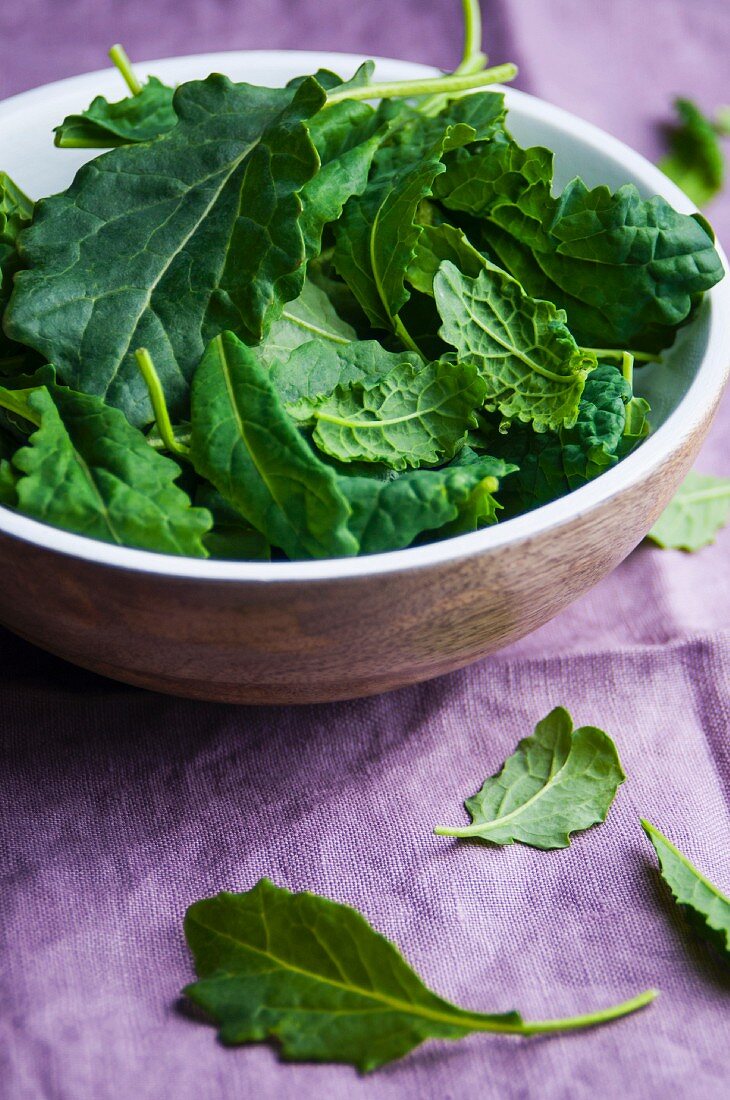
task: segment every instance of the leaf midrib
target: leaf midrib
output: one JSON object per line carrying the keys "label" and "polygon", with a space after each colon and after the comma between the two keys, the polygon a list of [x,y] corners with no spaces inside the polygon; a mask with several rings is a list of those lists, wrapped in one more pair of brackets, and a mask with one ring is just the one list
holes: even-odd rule
{"label": "leaf midrib", "polygon": [[469,310],[469,315],[474,324],[496,343],[525,364],[529,369],[551,381],[555,381],[564,385],[573,384],[577,377],[577,373],[559,374],[541,366],[528,356],[513,345],[501,338],[479,319],[473,311]]}
{"label": "leaf midrib", "polygon": [[[454,1005],[454,1015],[437,1012],[416,1004],[401,1001],[374,990],[369,990],[309,971],[275,955],[270,951],[259,948],[240,940],[226,932],[197,921],[199,927],[244,949],[269,960],[284,970],[294,973],[320,984],[325,985],[373,1000],[385,1006],[391,1010],[455,1027],[463,1026],[466,1031],[470,1026],[472,1030],[521,1032],[524,1025],[497,1024],[486,1014],[474,1014],[464,1013]],[[227,976],[231,978],[242,977],[232,970]],[[211,974],[210,979],[214,978],[216,974]],[[431,993],[425,985],[426,992]]]}

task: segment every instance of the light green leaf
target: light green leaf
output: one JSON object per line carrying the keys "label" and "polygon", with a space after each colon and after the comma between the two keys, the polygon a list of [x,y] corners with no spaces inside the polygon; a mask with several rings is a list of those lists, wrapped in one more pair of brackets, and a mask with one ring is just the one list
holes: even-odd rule
{"label": "light green leaf", "polygon": [[270,364],[277,362],[285,362],[292,350],[316,338],[342,348],[358,338],[355,330],[338,316],[326,293],[308,280],[299,297],[285,306],[281,316],[272,326],[264,343],[257,348],[257,353],[263,362]]}
{"label": "light green leaf", "polygon": [[720,478],[691,471],[670,503],[649,532],[648,538],[664,549],[677,549],[693,552],[713,543],[718,533],[730,520],[730,478]]}
{"label": "light green leaf", "polygon": [[177,122],[177,116],[173,107],[174,88],[167,86],[153,76],[142,87],[140,91],[117,102],[110,102],[104,97],[96,97],[87,110],[79,114],[70,115],[54,130],[56,147],[67,148],[108,149],[128,144],[150,141],[173,128]]}
{"label": "light green leaf", "polygon": [[304,122],[323,104],[324,91],[310,78],[296,90],[256,88],[215,75],[177,88],[174,101],[179,123],[155,141],[114,149],[84,166],[67,192],[38,203],[33,227],[24,235],[23,256],[30,269],[20,274],[5,321],[9,334],[54,362],[63,381],[121,408],[135,425],[152,419],[147,389],[134,360],[134,350],[147,347],[155,363],[174,419],[187,414],[189,380],[210,338],[231,327],[253,342],[259,341],[286,301],[297,298],[303,286],[305,251],[299,220],[301,209],[299,191],[318,169],[317,156]]}
{"label": "light green leaf", "polygon": [[490,456],[480,456],[468,465],[451,464],[439,470],[416,470],[388,479],[353,476],[341,477],[339,485],[351,504],[353,514],[349,522],[350,529],[359,541],[362,553],[367,554],[408,547],[425,532],[438,533],[438,537],[448,537],[473,531],[486,524],[496,522],[497,503],[493,495],[499,490],[499,481],[514,468]]}
{"label": "light green leaf", "polygon": [[120,411],[106,406],[98,398],[54,386],[22,391],[0,390],[0,405],[13,409],[38,426],[26,446],[15,453],[13,463],[21,475],[16,484],[18,510],[40,521],[110,543],[167,553],[198,557],[207,557],[202,540],[212,521],[207,510],[192,507],[186,493],[174,484],[182,472],[177,464],[150,447],[141,432],[129,425]]}
{"label": "light green leaf", "polygon": [[266,370],[254,352],[229,332],[213,340],[193,378],[191,458],[198,473],[212,483],[225,499],[274,546],[283,550],[291,558],[356,555],[359,545],[346,526],[352,510],[338,488],[336,473],[318,460],[285,411]]}
{"label": "light green leaf", "polygon": [[633,397],[626,407],[626,419],[623,434],[616,451],[620,460],[630,453],[650,434],[651,428],[648,416],[651,410],[649,404],[645,399]]}
{"label": "light green leaf", "polygon": [[191,905],[185,916],[185,935],[195,961],[198,979],[183,992],[215,1019],[225,1045],[276,1039],[286,1060],[345,1062],[367,1072],[402,1056],[428,1038],[458,1039],[477,1031],[528,1035],[590,1026],[624,1015],[650,1002],[656,994],[650,990],[631,1001],[585,1017],[528,1024],[516,1013],[487,1014],[460,1009],[429,990],[400,954],[394,944],[381,936],[357,910],[311,893],[292,893],[264,879],[245,894],[222,893]]}
{"label": "light green leaf", "polygon": [[698,871],[682,852],[673,845],[658,829],[643,819],[641,823],[657,854],[662,876],[677,903],[682,909],[690,923],[704,938],[709,940],[730,957],[730,899]]}
{"label": "light green leaf", "polygon": [[323,398],[332,394],[338,386],[347,386],[352,383],[361,382],[367,385],[380,380],[397,366],[410,363],[415,369],[424,366],[419,355],[407,351],[388,352],[376,340],[358,341],[340,346],[328,340],[318,339],[300,345],[291,352],[286,360],[272,362],[270,370],[271,378],[290,415],[301,421],[312,420],[314,406]]}
{"label": "light green leaf", "polygon": [[475,280],[465,276],[451,263],[444,262],[434,281],[435,300],[443,322],[440,332],[443,339],[456,348],[460,358],[477,364],[487,386],[485,405],[490,410],[498,409],[505,417],[533,422],[537,431],[575,424],[586,377],[596,363],[596,357],[580,350],[565,323],[565,314],[550,303],[529,298],[516,280],[490,263]]}
{"label": "light green leaf", "polygon": [[725,163],[717,132],[711,120],[707,118],[695,103],[685,98],[677,98],[674,104],[678,117],[678,123],[671,130],[669,136],[669,153],[658,163],[661,170],[682,188],[697,206],[702,207],[723,189],[725,177]]}
{"label": "light green leaf", "polygon": [[485,781],[480,791],[464,803],[473,824],[457,828],[438,827],[435,832],[440,835],[483,839],[502,846],[516,841],[544,850],[569,847],[571,834],[605,820],[619,785],[625,778],[614,743],[606,733],[594,727],[582,727],[574,731],[571,717],[564,708],[557,707],[536,726],[534,735],[519,742],[516,752],[507,760],[499,774]]}
{"label": "light green leaf", "polygon": [[379,381],[370,383],[356,382],[338,386],[330,396],[321,400],[312,410],[315,422],[314,441],[321,450],[344,462],[358,461],[381,462],[397,470],[424,465],[435,465],[452,457],[465,439],[468,429],[477,425],[474,411],[483,403],[486,387],[475,365],[444,360],[418,367],[408,362],[399,364]]}
{"label": "light green leaf", "polygon": [[433,285],[436,274],[442,262],[450,261],[465,275],[472,277],[478,276],[485,266],[485,257],[472,246],[463,231],[447,224],[424,226],[418,240],[412,261],[408,269],[407,278],[414,288],[422,293],[433,296]]}

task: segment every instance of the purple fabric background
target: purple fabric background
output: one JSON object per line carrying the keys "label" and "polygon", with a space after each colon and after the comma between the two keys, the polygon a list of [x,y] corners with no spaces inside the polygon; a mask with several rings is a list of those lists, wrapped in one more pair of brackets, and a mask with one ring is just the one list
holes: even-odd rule
{"label": "purple fabric background", "polygon": [[[727,974],[690,935],[657,880],[653,857],[637,825],[639,813],[659,824],[720,885],[728,890],[728,780],[730,776],[730,530],[713,547],[691,557],[642,546],[596,590],[531,637],[460,674],[372,700],[321,708],[252,710],[172,700],[113,684],[63,664],[4,633],[0,636],[2,933],[0,1008],[0,1096],[70,1100],[322,1097],[505,1098],[722,1097],[730,1088]],[[177,991],[192,975],[180,925],[187,903],[223,888],[248,889],[263,873],[292,888],[311,888],[360,907],[441,994],[479,1010],[518,1008],[533,1019],[585,1011],[658,985],[661,1000],[640,1015],[592,1033],[530,1042],[476,1035],[459,1044],[433,1043],[368,1079],[345,1067],[282,1065],[268,1046],[223,1050],[209,1027],[181,1012]],[[0,7],[0,96],[103,64],[104,48],[120,39],[137,58],[237,47],[323,47],[403,56],[448,66],[458,58],[460,30],[455,0],[394,0],[387,5],[343,0],[65,0],[13,0]],[[659,149],[657,129],[675,93],[693,93],[710,109],[729,99],[730,12],[726,0],[617,0],[600,6],[580,0],[502,0],[486,5],[487,46],[493,58],[521,63],[520,86],[579,112],[655,158]],[[434,822],[462,820],[461,802],[553,705],[568,705],[578,723],[598,723],[615,736],[628,777],[606,824],[580,837],[564,853],[462,846],[430,835]],[[697,468],[730,475],[727,401]],[[721,235],[730,235],[729,195],[709,211]]]}

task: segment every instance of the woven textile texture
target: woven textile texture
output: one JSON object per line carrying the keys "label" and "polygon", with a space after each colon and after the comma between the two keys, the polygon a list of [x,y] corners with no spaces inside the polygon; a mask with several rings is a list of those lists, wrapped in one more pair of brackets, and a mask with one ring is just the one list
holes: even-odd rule
{"label": "woven textile texture", "polygon": [[[730,891],[730,530],[694,557],[642,546],[593,592],[530,637],[461,673],[379,698],[324,707],[247,709],[175,700],[125,687],[69,667],[5,633],[0,636],[0,873],[0,1099],[5,1100],[227,1100],[232,1097],[442,1100],[473,1094],[483,1100],[719,1099],[730,1094],[730,981],[715,957],[693,937],[658,879],[653,853],[637,823],[644,815],[661,828],[720,886]],[[347,1067],[282,1064],[269,1045],[224,1050],[212,1028],[186,1010],[178,992],[193,975],[181,928],[186,905],[221,889],[247,890],[264,874],[293,889],[312,889],[359,907],[440,994],[477,1010],[517,1009],[535,1019],[589,1011],[657,986],[662,997],[641,1014],[590,1033],[530,1040],[475,1035],[459,1043],[433,1042],[368,1078]],[[102,65],[105,48],[118,39],[138,58],[234,48],[324,48],[407,57],[446,66],[458,60],[460,27],[456,0],[361,2],[357,0],[92,0],[13,0],[0,9],[0,96]],[[673,95],[691,94],[710,110],[729,100],[730,11],[725,0],[615,0],[603,5],[577,0],[497,0],[485,4],[487,47],[493,60],[515,59],[521,66],[519,86],[578,112],[656,159]],[[628,777],[605,824],[576,838],[570,849],[544,854],[519,845],[498,849],[434,837],[433,824],[464,821],[461,803],[551,708],[560,704],[614,736]],[[730,407],[727,400],[696,468],[730,475]],[[730,236],[730,195],[707,211],[721,236]]]}

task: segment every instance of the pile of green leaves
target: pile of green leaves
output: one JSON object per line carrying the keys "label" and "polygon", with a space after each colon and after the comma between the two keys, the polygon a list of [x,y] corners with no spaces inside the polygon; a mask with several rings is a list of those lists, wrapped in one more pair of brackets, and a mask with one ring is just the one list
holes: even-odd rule
{"label": "pile of green leaves", "polygon": [[488,69],[469,32],[464,59],[454,74],[431,80],[378,85],[368,62],[347,82],[325,70],[275,90],[232,82],[220,74],[172,88],[137,81],[122,51],[114,49],[131,94],[117,104],[100,99],[56,128],[58,146],[110,148],[81,169],[67,191],[34,204],[6,177],[0,177],[0,371],[0,484],[3,504],[55,526],[120,544],[170,553],[238,559],[319,558],[375,553],[468,532],[556,499],[613,466],[648,433],[647,404],[633,395],[632,363],[657,357],[723,273],[706,221],[677,213],[661,198],[644,199],[634,186],[589,188],[578,178],[555,194],[551,152],[519,147],[507,128],[503,93],[478,89],[514,76],[514,65]]}

